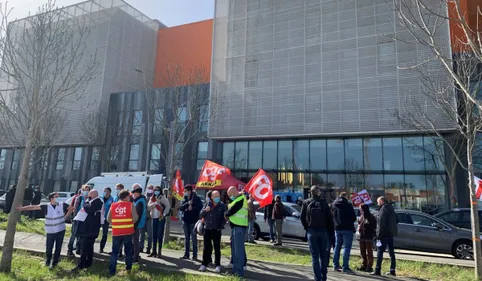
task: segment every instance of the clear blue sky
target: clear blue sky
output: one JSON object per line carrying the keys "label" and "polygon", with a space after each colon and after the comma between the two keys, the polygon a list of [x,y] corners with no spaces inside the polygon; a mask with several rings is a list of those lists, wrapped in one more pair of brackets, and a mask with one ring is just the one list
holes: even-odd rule
{"label": "clear blue sky", "polygon": [[[151,18],[159,20],[168,26],[180,25],[203,20],[213,18],[214,14],[214,0],[125,0],[125,1]],[[45,0],[10,0],[8,3],[9,6],[14,8],[11,15],[11,20],[27,16],[29,12],[35,13],[38,7],[47,1]],[[71,5],[76,3],[83,2],[83,0],[57,0],[56,2],[58,6],[64,6]]]}

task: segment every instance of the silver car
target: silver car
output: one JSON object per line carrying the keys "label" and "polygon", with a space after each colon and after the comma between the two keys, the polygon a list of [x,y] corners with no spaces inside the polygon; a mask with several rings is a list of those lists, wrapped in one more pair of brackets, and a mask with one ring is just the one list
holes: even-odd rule
{"label": "silver car", "polygon": [[[285,209],[285,214],[286,218],[283,224],[283,236],[300,238],[305,240],[306,232],[301,223],[300,217],[301,207],[295,203],[283,202]],[[264,208],[259,208],[259,203],[255,202],[256,214],[255,228],[253,234],[256,240],[259,239],[265,235],[269,234],[269,227],[268,223],[264,221]]]}
{"label": "silver car", "polygon": [[409,210],[395,210],[397,216],[398,228],[398,234],[394,240],[395,248],[447,254],[452,254],[455,258],[462,259],[473,259],[473,251],[471,231],[459,228],[442,220],[422,212]]}

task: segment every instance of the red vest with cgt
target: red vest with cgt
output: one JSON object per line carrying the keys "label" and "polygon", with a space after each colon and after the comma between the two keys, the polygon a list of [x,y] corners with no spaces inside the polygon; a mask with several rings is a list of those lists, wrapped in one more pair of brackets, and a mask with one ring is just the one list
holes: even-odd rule
{"label": "red vest with cgt", "polygon": [[132,211],[133,205],[131,202],[119,201],[120,202],[113,203],[110,210],[111,214],[112,226],[112,236],[121,236],[130,235],[135,232],[133,219],[132,215]]}

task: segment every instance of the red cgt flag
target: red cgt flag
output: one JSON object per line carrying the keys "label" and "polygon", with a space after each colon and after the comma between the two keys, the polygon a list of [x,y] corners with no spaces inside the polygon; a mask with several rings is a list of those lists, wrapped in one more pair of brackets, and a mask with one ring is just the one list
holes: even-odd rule
{"label": "red cgt flag", "polygon": [[211,188],[221,185],[221,181],[226,175],[230,175],[231,173],[230,169],[218,164],[208,160],[206,160],[197,182],[196,187]]}
{"label": "red cgt flag", "polygon": [[176,178],[173,185],[172,190],[173,190],[173,194],[178,200],[182,200],[184,196],[184,189],[182,181],[181,174],[179,170],[177,170],[176,174]]}
{"label": "red cgt flag", "polygon": [[273,183],[269,176],[268,176],[264,170],[260,169],[258,171],[252,178],[245,187],[244,190],[249,193],[253,196],[255,200],[259,202],[261,208],[272,203],[273,197]]}

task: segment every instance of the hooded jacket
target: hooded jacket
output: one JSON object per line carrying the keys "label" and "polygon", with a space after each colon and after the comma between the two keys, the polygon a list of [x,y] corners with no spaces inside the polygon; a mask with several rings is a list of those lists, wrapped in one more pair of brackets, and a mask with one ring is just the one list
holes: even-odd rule
{"label": "hooded jacket", "polygon": [[356,215],[353,207],[346,198],[340,197],[334,201],[332,206],[334,222],[335,230],[340,231],[351,231],[355,232],[354,224],[356,221]]}
{"label": "hooded jacket", "polygon": [[392,238],[398,234],[397,219],[395,211],[392,205],[387,203],[383,205],[380,209],[378,216],[378,221],[376,234],[378,238]]}

